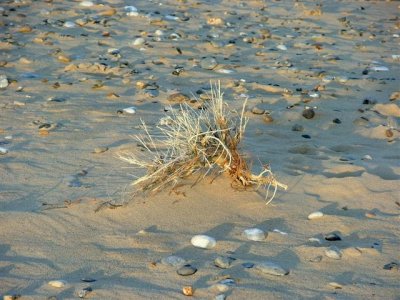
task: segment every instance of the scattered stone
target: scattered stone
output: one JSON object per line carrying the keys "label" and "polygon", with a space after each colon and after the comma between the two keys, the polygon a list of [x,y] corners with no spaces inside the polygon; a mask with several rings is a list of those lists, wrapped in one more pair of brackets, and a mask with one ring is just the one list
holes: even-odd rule
{"label": "scattered stone", "polygon": [[162,259],[161,258],[161,262],[164,266],[165,265],[176,267],[180,267],[186,264],[186,260],[183,258],[178,256],[173,255],[166,257]]}
{"label": "scattered stone", "polygon": [[342,285],[336,282],[331,282],[330,281],[329,286],[335,289],[342,289],[343,287]]}
{"label": "scattered stone", "polygon": [[311,108],[305,108],[302,113],[302,116],[307,119],[312,119],[315,115],[315,113],[313,109]]}
{"label": "scattered stone", "polygon": [[194,290],[192,286],[184,286],[182,289],[182,291],[183,295],[188,296],[193,296],[194,292]]}
{"label": "scattered stone", "polygon": [[304,127],[303,126],[298,124],[294,124],[292,127],[292,131],[296,131],[300,132],[304,130]]}
{"label": "scattered stone", "polygon": [[213,18],[208,18],[207,23],[209,25],[215,26],[219,26],[224,25],[224,20],[222,18],[216,17],[211,17]]}
{"label": "scattered stone", "polygon": [[64,286],[67,284],[66,281],[62,280],[52,280],[54,281],[49,281],[48,284],[53,287],[60,288],[66,287]]}
{"label": "scattered stone", "polygon": [[123,114],[124,113],[131,114],[135,114],[136,112],[136,108],[134,107],[130,107],[122,109]]}
{"label": "scattered stone", "polygon": [[378,216],[373,212],[366,212],[365,215],[367,218],[375,218]]}
{"label": "scattered stone", "polygon": [[252,113],[257,115],[261,115],[265,113],[265,110],[260,108],[256,106],[254,107],[253,107],[251,111]]}
{"label": "scattered stone", "polygon": [[340,236],[338,234],[334,233],[331,233],[325,236],[325,240],[330,241],[338,241],[342,240]]}
{"label": "scattered stone", "polygon": [[288,49],[287,46],[286,46],[282,44],[278,45],[277,44],[277,49],[284,51],[286,51]]}
{"label": "scattered stone", "polygon": [[336,118],[332,121],[332,122],[336,124],[341,124],[342,123],[340,119]]}
{"label": "scattered stone", "polygon": [[193,236],[191,240],[191,244],[196,247],[206,249],[210,249],[214,248],[216,244],[216,240],[213,238],[209,236],[205,235],[195,235],[197,236]]}
{"label": "scattered stone", "polygon": [[333,246],[331,247],[326,249],[325,251],[325,255],[330,258],[334,259],[339,260],[342,258],[342,253],[337,247]]}
{"label": "scattered stone", "polygon": [[289,274],[289,270],[284,269],[284,268],[277,264],[276,263],[267,261],[268,262],[263,262],[255,265],[255,268],[260,271],[266,274],[278,276],[282,276],[287,275]]}
{"label": "scattered stone", "polygon": [[230,286],[226,284],[220,283],[215,283],[217,284],[213,284],[210,288],[210,290],[214,292],[221,293],[227,292],[230,288]]}
{"label": "scattered stone", "polygon": [[247,269],[253,268],[255,264],[250,262],[246,262],[241,265],[245,268],[249,268]]}
{"label": "scattered stone", "polygon": [[222,294],[220,294],[216,296],[215,299],[216,300],[225,300],[226,299],[226,295]]}
{"label": "scattered stone", "polygon": [[399,100],[400,98],[400,91],[395,91],[397,92],[394,92],[390,95],[389,100],[392,101]]}
{"label": "scattered stone", "polygon": [[81,6],[86,7],[90,7],[94,5],[95,4],[91,1],[83,1],[78,4]]}
{"label": "scattered stone", "polygon": [[211,57],[205,57],[207,58],[203,58],[200,63],[201,68],[208,70],[213,70],[218,64],[215,58]]}
{"label": "scattered stone", "polygon": [[134,46],[139,46],[144,44],[145,43],[145,39],[140,37],[141,38],[136,38],[131,44]]}
{"label": "scattered stone", "polygon": [[186,95],[182,93],[175,93],[168,96],[167,99],[169,102],[178,103],[182,103],[190,101],[190,98]]}
{"label": "scattered stone", "polygon": [[83,277],[85,278],[81,278],[81,280],[82,282],[91,283],[96,281],[96,279],[88,277]]}
{"label": "scattered stone", "polygon": [[20,294],[14,294],[12,295],[5,295],[3,296],[3,300],[16,300],[22,297],[21,296]]}
{"label": "scattered stone", "polygon": [[188,276],[192,275],[197,272],[197,268],[194,267],[189,264],[187,264],[181,267],[177,270],[177,274],[178,274],[182,276]]}
{"label": "scattered stone", "polygon": [[63,26],[67,28],[74,28],[76,25],[74,22],[70,21],[66,21]]}
{"label": "scattered stone", "polygon": [[319,219],[317,218],[321,218],[325,215],[321,212],[319,211],[315,211],[317,212],[314,212],[308,215],[308,219],[310,220]]}
{"label": "scattered stone", "polygon": [[0,77],[0,89],[3,89],[8,87],[9,83],[9,81],[6,75],[1,74]]}
{"label": "scattered stone", "polygon": [[311,237],[313,238],[309,238],[308,241],[310,244],[315,245],[321,245],[322,243],[320,239],[319,238]]}
{"label": "scattered stone", "polygon": [[214,265],[220,268],[225,269],[229,268],[233,259],[229,257],[219,256],[214,260]]}
{"label": "scattered stone", "polygon": [[263,117],[263,120],[265,123],[269,123],[273,122],[273,119],[271,115],[267,114],[266,113]]}
{"label": "scattered stone", "polygon": [[317,263],[321,262],[323,257],[320,255],[317,256],[310,259],[309,260],[310,262]]}
{"label": "scattered stone", "polygon": [[84,288],[78,292],[78,297],[81,298],[85,298],[89,293],[93,291],[94,290],[90,287],[85,287],[87,288]]}
{"label": "scattered stone", "polygon": [[392,263],[389,263],[385,265],[384,265],[383,269],[386,270],[392,270],[399,271],[400,268],[398,263],[394,262],[390,262]]}
{"label": "scattered stone", "polygon": [[311,136],[307,134],[303,134],[302,137],[306,139],[311,139]]}
{"label": "scattered stone", "polygon": [[4,148],[5,147],[0,147],[0,155],[4,155],[8,153],[8,149]]}
{"label": "scattered stone", "polygon": [[108,150],[108,147],[96,147],[95,149],[94,147],[93,153],[98,154],[105,152]]}
{"label": "scattered stone", "polygon": [[243,231],[243,235],[248,239],[254,241],[263,241],[266,239],[267,235],[263,230],[256,228],[251,228]]}

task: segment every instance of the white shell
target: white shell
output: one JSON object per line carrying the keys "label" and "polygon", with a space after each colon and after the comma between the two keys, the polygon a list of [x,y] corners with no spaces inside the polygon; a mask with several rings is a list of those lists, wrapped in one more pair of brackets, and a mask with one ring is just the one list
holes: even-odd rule
{"label": "white shell", "polygon": [[191,244],[196,247],[206,249],[212,249],[216,244],[216,240],[213,238],[209,236],[205,235],[195,235],[197,236],[193,236],[191,240]]}
{"label": "white shell", "polygon": [[265,240],[266,236],[266,234],[263,230],[256,228],[251,228],[249,229],[245,229],[243,233],[247,239],[254,241],[261,241]]}
{"label": "white shell", "polygon": [[285,45],[281,44],[279,45],[277,45],[277,49],[285,51],[287,50],[287,47]]}
{"label": "white shell", "polygon": [[315,211],[317,212],[314,212],[308,215],[308,219],[311,220],[320,218],[324,216],[325,215],[321,212],[319,211]]}
{"label": "white shell", "polygon": [[130,114],[135,114],[136,112],[136,108],[134,107],[127,107],[129,108],[125,108],[124,107],[123,112]]}
{"label": "white shell", "polygon": [[0,147],[0,155],[3,155],[8,153],[8,150],[6,148],[2,147]]}
{"label": "white shell", "polygon": [[90,7],[94,5],[95,4],[91,1],[83,1],[78,5],[85,7]]}
{"label": "white shell", "polygon": [[52,280],[54,281],[49,281],[48,284],[53,287],[60,288],[64,287],[67,284],[66,281],[60,280]]}

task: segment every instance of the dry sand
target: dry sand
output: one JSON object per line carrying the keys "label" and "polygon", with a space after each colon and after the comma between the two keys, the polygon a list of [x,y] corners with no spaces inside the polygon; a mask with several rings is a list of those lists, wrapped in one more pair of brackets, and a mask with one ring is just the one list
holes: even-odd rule
{"label": "dry sand", "polygon": [[[194,298],[212,299],[222,293],[229,299],[400,299],[399,204],[400,155],[398,119],[400,115],[399,92],[399,3],[380,1],[323,1],[320,7],[313,1],[150,1],[94,0],[94,6],[86,7],[75,1],[22,1],[1,1],[0,36],[1,62],[0,121],[0,295],[21,295],[21,299],[75,299],[81,289],[89,286],[94,290],[85,297],[89,299],[183,299],[182,286],[194,286]],[[270,205],[265,206],[263,195],[253,191],[241,192],[231,189],[229,179],[220,176],[212,184],[208,178],[192,188],[188,185],[152,196],[129,199],[129,183],[144,172],[131,168],[115,157],[123,150],[141,151],[130,135],[141,133],[140,118],[153,127],[163,116],[168,96],[178,91],[190,96],[200,90],[208,91],[210,80],[220,80],[231,108],[239,108],[247,95],[249,123],[242,150],[256,162],[270,163],[279,180],[290,186],[287,192],[280,191]],[[195,274],[183,277],[159,261],[170,255],[179,255],[199,270]],[[254,268],[243,268],[242,263],[257,263],[270,260],[289,270],[289,276],[264,275]],[[195,234],[206,234],[217,239],[217,246],[210,250],[196,249],[189,242]],[[254,226],[268,232],[267,240],[260,242],[248,241],[241,232]],[[218,269],[212,262],[219,255],[236,258],[229,269]],[[339,260],[327,257],[324,250],[335,245],[343,255]],[[217,292],[215,284],[228,277],[233,280],[227,291]],[[213,70],[205,69],[204,57],[214,57],[218,64]],[[251,112],[255,106],[270,113],[272,121]],[[309,119],[302,116],[305,106],[312,107],[316,115]],[[65,280],[63,289],[48,286],[49,280]],[[314,211],[324,212],[323,218],[308,221],[307,216]],[[323,237],[332,232],[340,236],[341,241],[326,241]],[[130,106],[136,106],[136,114],[116,113]],[[96,213],[96,208],[106,201],[123,207],[105,206]],[[134,5],[139,11],[127,15],[126,5]],[[84,283],[81,278],[94,278],[96,282]]]}

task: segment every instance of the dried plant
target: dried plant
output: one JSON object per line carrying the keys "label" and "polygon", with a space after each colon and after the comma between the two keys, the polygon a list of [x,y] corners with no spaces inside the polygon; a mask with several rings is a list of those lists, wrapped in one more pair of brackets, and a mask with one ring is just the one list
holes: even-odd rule
{"label": "dried plant", "polygon": [[211,100],[205,103],[203,109],[196,109],[186,104],[181,104],[180,109],[172,110],[168,123],[164,126],[157,126],[162,136],[157,139],[150,133],[146,124],[142,121],[145,133],[144,137],[136,136],[136,138],[145,149],[144,156],[132,154],[120,154],[120,158],[128,163],[147,170],[147,174],[135,180],[132,184],[138,192],[157,192],[166,187],[174,187],[179,180],[200,171],[200,179],[215,171],[227,173],[233,180],[232,187],[258,187],[262,186],[267,189],[266,197],[267,201],[269,188],[274,187],[274,192],[267,204],[273,199],[278,187],[287,189],[287,186],[277,181],[270,169],[266,165],[260,174],[253,174],[239,151],[239,145],[243,137],[248,119],[244,116],[246,100],[240,113],[230,111],[223,99],[219,83],[211,88]]}

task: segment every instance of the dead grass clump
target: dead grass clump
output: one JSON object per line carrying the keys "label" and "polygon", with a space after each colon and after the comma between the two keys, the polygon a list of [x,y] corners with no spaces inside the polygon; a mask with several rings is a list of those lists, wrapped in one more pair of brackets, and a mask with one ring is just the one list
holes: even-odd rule
{"label": "dead grass clump", "polygon": [[230,111],[223,99],[219,84],[211,88],[211,100],[205,103],[204,109],[195,109],[186,104],[182,104],[179,110],[172,110],[172,114],[167,125],[158,127],[161,134],[160,138],[155,139],[143,122],[143,126],[146,134],[142,137],[136,136],[136,138],[146,150],[144,157],[132,154],[121,154],[120,158],[128,163],[147,170],[147,174],[135,180],[132,184],[138,192],[157,192],[166,187],[174,187],[180,180],[201,170],[200,180],[212,172],[218,172],[227,173],[233,180],[232,187],[264,187],[267,191],[266,196],[268,200],[268,190],[273,186],[274,192],[268,203],[272,200],[278,187],[286,190],[287,186],[277,181],[269,168],[265,166],[261,174],[253,174],[248,166],[248,164],[240,153],[239,148],[248,120],[244,115],[246,102],[240,113]]}

